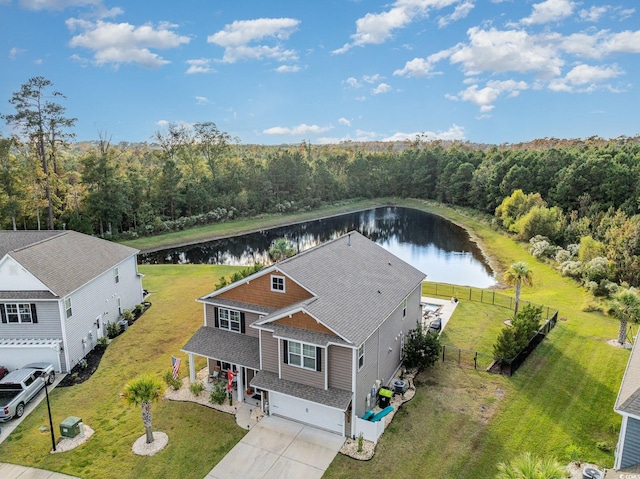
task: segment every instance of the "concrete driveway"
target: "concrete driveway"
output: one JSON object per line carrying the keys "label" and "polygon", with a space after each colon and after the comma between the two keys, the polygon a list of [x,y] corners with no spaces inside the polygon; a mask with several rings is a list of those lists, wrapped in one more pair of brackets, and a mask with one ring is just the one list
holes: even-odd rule
{"label": "concrete driveway", "polygon": [[303,478],[308,479],[321,478],[327,468],[336,456],[344,442],[345,438],[332,433],[274,416],[268,416],[255,425],[233,449],[218,463],[204,479],[294,479]]}
{"label": "concrete driveway", "polygon": [[[4,423],[0,422],[0,443],[2,443],[31,412],[44,400],[46,396],[44,387],[26,406],[24,414],[21,418],[14,418]],[[64,373],[56,373],[56,378],[54,384],[48,386],[49,394],[67,374]],[[55,429],[58,425],[54,424],[54,431],[56,434],[56,438],[59,434],[59,431]],[[47,420],[46,426],[48,429],[49,425]],[[3,478],[6,476],[0,476]]]}

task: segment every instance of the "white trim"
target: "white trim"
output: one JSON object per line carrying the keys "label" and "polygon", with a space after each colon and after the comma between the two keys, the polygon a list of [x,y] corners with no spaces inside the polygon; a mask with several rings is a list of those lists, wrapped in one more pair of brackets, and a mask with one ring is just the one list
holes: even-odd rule
{"label": "white trim", "polygon": [[263,368],[262,348],[262,330],[259,330],[259,362],[260,370],[264,369]]}
{"label": "white trim", "polygon": [[277,361],[278,365],[278,378],[282,380],[282,367],[283,359],[281,347],[281,339],[277,339],[278,349],[278,357]]}
{"label": "white trim", "polygon": [[59,318],[61,326],[63,345],[64,350],[65,364],[66,371],[70,371],[71,369],[69,350],[68,343],[66,327],[67,321],[63,318],[65,318],[65,311],[64,300],[60,299],[58,302],[59,312]]}
{"label": "white trim", "polygon": [[620,432],[619,440],[614,456],[614,464],[613,468],[616,470],[619,470],[621,465],[622,457],[624,449],[624,444],[628,419],[628,415],[622,415],[622,422]]}
{"label": "white trim", "polygon": [[355,438],[355,430],[356,426],[355,421],[356,416],[355,413],[356,406],[355,402],[357,393],[356,388],[357,369],[358,361],[358,357],[357,348],[352,348],[352,397],[351,420],[351,430],[350,437]]}
{"label": "white trim", "polygon": [[[267,331],[273,332],[273,330],[266,328],[262,328],[260,327],[269,324],[285,317],[288,317],[300,312],[306,314],[316,321],[316,323],[320,324],[326,328],[330,331],[335,335],[339,337],[349,344],[354,344],[339,333],[335,331],[323,322],[317,318],[306,309],[301,306],[292,310],[288,310],[281,312],[276,315],[266,319],[255,321],[249,326],[256,329],[263,329]],[[330,334],[328,333],[322,333],[318,331],[319,333],[324,334]]]}
{"label": "white trim", "polygon": [[[270,276],[270,290],[273,292],[282,293],[286,293],[286,276],[282,275],[278,275],[272,274]],[[274,280],[279,280],[281,279],[282,281],[282,289],[276,288],[274,288]]]}
{"label": "white trim", "polygon": [[[290,366],[300,368],[305,370],[318,372],[317,369],[318,365],[317,350],[318,347],[322,348],[323,347],[314,344],[298,340],[288,339],[284,339],[289,343],[287,347],[287,360],[286,364]],[[293,354],[300,356],[300,365],[294,364],[291,363],[291,343],[296,343],[300,345],[300,354],[294,353]],[[304,346],[308,346],[313,348],[314,358],[314,367],[312,368],[308,367],[304,365],[304,359],[306,358],[311,359],[311,356],[304,354]]]}

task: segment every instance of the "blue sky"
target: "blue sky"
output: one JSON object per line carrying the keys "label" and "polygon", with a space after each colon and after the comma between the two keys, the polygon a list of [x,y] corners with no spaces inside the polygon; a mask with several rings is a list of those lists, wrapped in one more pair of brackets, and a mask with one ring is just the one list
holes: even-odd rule
{"label": "blue sky", "polygon": [[[387,1],[321,0],[231,1],[205,0],[137,1],[97,0],[0,0],[0,113],[12,113],[10,95],[32,76],[46,76],[66,98],[67,115],[78,118],[74,130],[78,140],[94,140],[102,132],[115,141],[147,141],[169,123],[212,122],[243,143],[276,144],[309,141],[315,144],[348,141],[383,141],[408,139],[452,139],[483,143],[515,143],[545,137],[568,138],[638,136],[638,110],[640,106],[640,15],[634,1],[408,0]],[[1,130],[5,136],[11,131],[3,124]]]}

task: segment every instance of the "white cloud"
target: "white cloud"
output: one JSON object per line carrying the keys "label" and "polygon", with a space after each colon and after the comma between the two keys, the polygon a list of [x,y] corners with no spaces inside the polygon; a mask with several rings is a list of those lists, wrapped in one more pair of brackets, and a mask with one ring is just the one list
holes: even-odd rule
{"label": "white cloud", "polygon": [[439,27],[442,28],[446,27],[451,22],[466,18],[471,11],[476,5],[471,1],[468,0],[463,3],[456,6],[454,11],[452,14],[443,16],[439,18],[438,23]]}
{"label": "white cloud", "polygon": [[338,122],[343,125],[347,126],[351,126],[351,121],[343,117],[342,117],[338,119]]}
{"label": "white cloud", "polygon": [[398,69],[393,72],[393,75],[400,76],[419,77],[429,75],[433,71],[434,65],[426,59],[422,58],[415,58],[412,60],[408,61],[402,69]]}
{"label": "white cloud", "polygon": [[448,129],[449,130],[436,132],[427,131],[421,132],[406,133],[398,132],[391,136],[382,139],[381,141],[388,141],[390,142],[410,140],[409,141],[421,140],[425,141],[442,140],[465,140],[464,128],[454,124]]}
{"label": "white cloud", "polygon": [[453,100],[468,101],[480,106],[481,112],[486,112],[491,111],[494,107],[493,103],[502,95],[506,93],[510,96],[517,96],[521,91],[529,88],[526,82],[522,81],[508,80],[504,81],[489,81],[484,88],[480,88],[476,83],[455,95],[446,94],[446,98]]}
{"label": "white cloud", "polygon": [[561,38],[559,42],[562,49],[566,52],[580,57],[598,59],[614,54],[635,53],[640,53],[640,30],[636,31],[624,31],[616,33],[612,33],[607,30],[601,30],[592,34],[582,33],[574,34]]}
{"label": "white cloud", "polygon": [[344,81],[349,87],[354,88],[360,88],[362,85],[357,79],[353,77],[349,77]]}
{"label": "white cloud", "polygon": [[205,105],[211,103],[211,102],[207,97],[201,96],[195,96],[196,102],[199,105]]}
{"label": "white cloud", "polygon": [[362,78],[363,81],[367,83],[372,84],[377,82],[383,78],[380,74],[375,74],[373,75],[364,75]]}
{"label": "white cloud", "polygon": [[570,0],[546,0],[533,6],[533,11],[530,16],[522,19],[521,23],[525,25],[540,24],[551,22],[556,22],[571,15],[576,4],[576,3]]}
{"label": "white cloud", "polygon": [[315,134],[325,132],[331,130],[334,126],[327,126],[323,127],[316,125],[308,125],[304,123],[294,127],[283,127],[279,126],[270,128],[263,130],[263,133],[269,135],[292,135]]}
{"label": "white cloud", "polygon": [[559,55],[556,47],[550,38],[544,35],[539,36],[529,35],[525,30],[509,30],[501,31],[494,28],[483,30],[478,27],[473,27],[468,30],[469,44],[465,45],[461,44],[451,49],[444,51],[442,57],[449,54],[451,63],[460,63],[466,75],[476,75],[484,71],[499,72],[515,71],[520,73],[531,72],[537,72],[543,78],[550,78],[560,74],[564,61]]}
{"label": "white cloud", "polygon": [[386,93],[390,91],[391,90],[391,86],[389,84],[385,83],[381,83],[378,85],[371,91],[373,95],[376,95]]}
{"label": "white cloud", "polygon": [[14,47],[10,49],[9,53],[9,57],[11,60],[15,60],[17,56],[25,52],[26,52],[26,50],[20,48]]}
{"label": "white cloud", "polygon": [[215,71],[210,65],[211,59],[201,58],[199,59],[195,59],[187,60],[186,62],[189,66],[185,73],[186,74],[207,73]]}
{"label": "white cloud", "polygon": [[172,31],[176,26],[168,23],[161,23],[156,27],[150,24],[135,26],[128,23],[115,23],[99,20],[95,22],[73,18],[66,20],[67,27],[73,32],[78,30],[82,32],[72,37],[70,47],[83,47],[93,51],[93,60],[97,65],[112,64],[116,67],[124,63],[136,63],[148,68],[157,68],[170,62],[155,53],[150,52],[150,48],[161,49],[175,48],[190,41],[189,37],[179,35]]}
{"label": "white cloud", "polygon": [[617,65],[605,66],[593,66],[584,64],[580,64],[567,73],[564,78],[554,79],[549,85],[549,89],[553,91],[578,92],[592,91],[599,87],[612,88],[608,85],[597,85],[617,77],[625,73]]}
{"label": "white cloud", "polygon": [[300,67],[296,65],[281,65],[275,69],[276,72],[283,73],[294,73],[300,71]]}
{"label": "white cloud", "polygon": [[462,0],[396,0],[388,11],[380,13],[368,13],[363,17],[356,20],[356,33],[351,36],[351,42],[347,43],[340,48],[333,51],[332,53],[337,54],[345,53],[354,46],[363,46],[369,44],[379,44],[383,43],[391,37],[393,30],[399,29],[404,27],[416,20],[426,17],[431,9],[440,9],[460,2]]}
{"label": "white cloud", "polygon": [[579,12],[579,16],[582,20],[590,22],[595,22],[599,21],[602,16],[609,10],[609,6],[592,6],[588,9],[583,9]]}
{"label": "white cloud", "polygon": [[[225,25],[224,29],[217,32],[207,37],[207,42],[215,44],[224,48],[223,62],[232,63],[244,59],[256,59],[269,58],[284,62],[298,59],[295,50],[285,49],[277,43],[287,39],[296,29],[301,21],[291,18],[260,18],[262,19],[238,21]],[[268,39],[275,40],[276,46],[269,46],[264,44],[250,45],[256,42],[261,42]]]}

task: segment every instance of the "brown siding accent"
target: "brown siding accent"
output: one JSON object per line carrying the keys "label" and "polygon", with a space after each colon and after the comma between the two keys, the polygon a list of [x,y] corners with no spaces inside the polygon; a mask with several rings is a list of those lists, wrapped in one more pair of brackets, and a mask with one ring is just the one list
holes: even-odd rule
{"label": "brown siding accent", "polygon": [[311,316],[303,312],[298,312],[291,316],[287,316],[276,321],[274,323],[282,325],[291,326],[303,329],[325,333],[334,334],[334,332],[318,322]]}
{"label": "brown siding accent", "polygon": [[272,274],[265,274],[255,279],[251,280],[249,284],[244,283],[220,294],[218,297],[231,300],[241,301],[247,303],[261,305],[279,309],[283,307],[312,297],[312,295],[288,277],[281,273],[272,273],[278,276],[285,276],[285,293],[271,291],[271,278]]}
{"label": "brown siding accent", "polygon": [[262,331],[261,336],[262,370],[269,371],[278,374],[278,340],[273,337],[272,333],[264,331]]}
{"label": "brown siding accent", "polygon": [[328,384],[330,388],[337,388],[349,391],[352,390],[352,363],[353,349],[345,347],[330,345],[327,352],[328,360]]}
{"label": "brown siding accent", "polygon": [[[324,389],[324,369],[325,365],[323,363],[323,371],[319,372],[285,364],[281,364],[282,372],[282,379],[308,385],[317,388]],[[325,355],[323,350],[323,361]]]}
{"label": "brown siding accent", "polygon": [[215,308],[213,305],[205,304],[205,326],[207,326],[214,327],[215,323]]}

